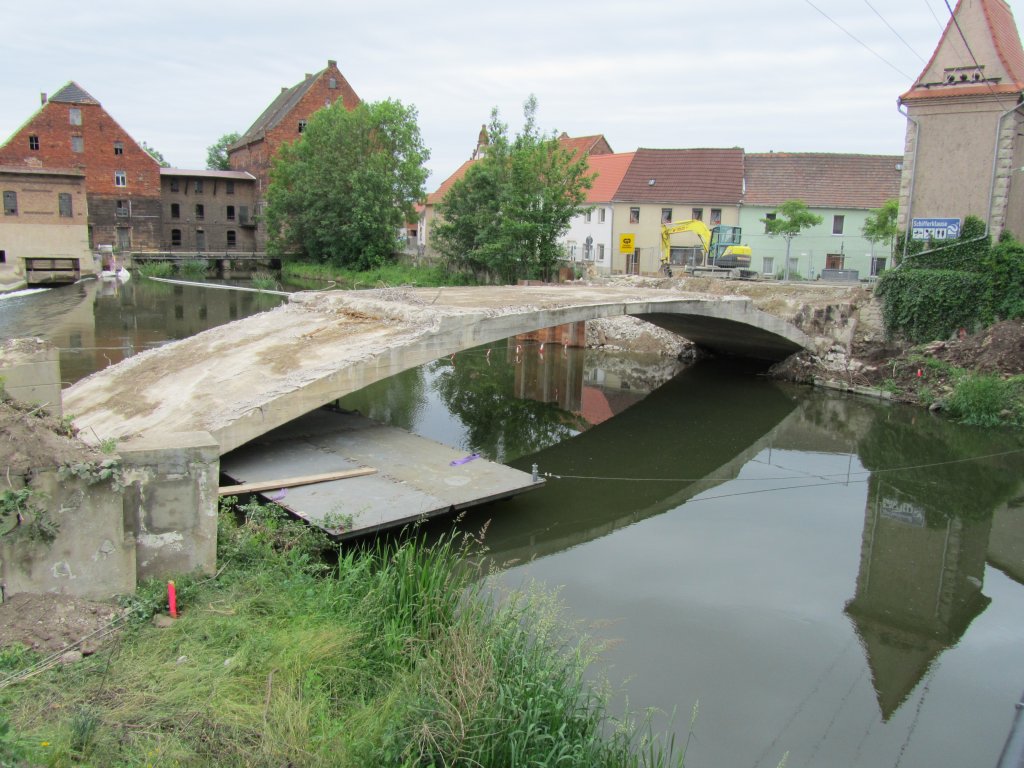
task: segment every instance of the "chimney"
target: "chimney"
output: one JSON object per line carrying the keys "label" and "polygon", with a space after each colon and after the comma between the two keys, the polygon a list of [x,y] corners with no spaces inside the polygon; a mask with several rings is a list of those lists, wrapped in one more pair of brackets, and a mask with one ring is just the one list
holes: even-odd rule
{"label": "chimney", "polygon": [[336,67],[337,65],[337,61],[335,60],[328,60],[328,67]]}
{"label": "chimney", "polygon": [[283,87],[285,86],[281,87],[281,91],[282,93],[288,90],[288,87]]}
{"label": "chimney", "polygon": [[312,74],[310,73],[305,73],[305,79],[309,79],[312,78]]}
{"label": "chimney", "polygon": [[41,105],[45,106],[48,100],[47,93],[45,92],[41,92],[40,95],[40,99]]}

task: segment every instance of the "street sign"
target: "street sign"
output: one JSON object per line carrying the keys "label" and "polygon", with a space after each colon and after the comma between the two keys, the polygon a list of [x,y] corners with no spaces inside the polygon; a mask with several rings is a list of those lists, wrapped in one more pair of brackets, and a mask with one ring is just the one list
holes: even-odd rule
{"label": "street sign", "polygon": [[912,218],[912,240],[950,240],[959,237],[961,225],[961,219],[957,218]]}
{"label": "street sign", "polygon": [[627,234],[620,234],[619,243],[619,252],[622,254],[629,254],[634,252],[635,248],[635,234],[629,233]]}

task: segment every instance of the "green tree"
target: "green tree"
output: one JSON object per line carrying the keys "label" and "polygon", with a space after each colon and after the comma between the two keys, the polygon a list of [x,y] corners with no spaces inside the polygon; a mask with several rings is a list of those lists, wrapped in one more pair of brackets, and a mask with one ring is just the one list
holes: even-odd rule
{"label": "green tree", "polygon": [[222,136],[213,144],[207,148],[207,163],[206,168],[210,170],[230,170],[230,164],[227,150],[229,146],[240,140],[240,134],[236,132],[230,132]]}
{"label": "green tree", "polygon": [[170,167],[170,164],[165,159],[161,152],[150,146],[143,140],[140,145],[143,150],[145,151],[159,163],[160,167]]}
{"label": "green tree", "polygon": [[773,236],[782,236],[786,241],[786,252],[784,270],[784,280],[789,280],[790,253],[792,240],[799,235],[805,229],[822,223],[822,217],[811,212],[803,200],[788,200],[779,206],[775,213],[775,218],[765,218],[760,221],[765,224],[767,233]]}
{"label": "green tree", "polygon": [[267,197],[266,219],[269,251],[275,255],[292,254],[303,260],[359,269],[366,269],[386,263],[397,252],[399,228],[415,217],[414,204],[423,197],[427,173],[424,164],[429,155],[421,139],[415,108],[390,99],[373,103],[363,102],[350,111],[339,102],[315,112],[299,140],[281,147],[273,163]]}
{"label": "green tree", "polygon": [[487,131],[489,143],[483,158],[470,167],[464,177],[453,185],[438,208],[442,221],[433,228],[433,243],[449,265],[508,283],[524,278],[548,279],[564,254],[559,241],[583,202],[593,180],[586,158],[562,146],[554,135],[542,134],[536,123],[537,100],[532,96],[524,103],[524,125],[520,133],[510,139],[508,128],[494,108]]}
{"label": "green tree", "polygon": [[865,221],[862,231],[863,236],[872,243],[884,243],[888,245],[890,259],[894,259],[897,234],[897,219],[899,204],[897,199],[888,199],[880,208],[871,210]]}

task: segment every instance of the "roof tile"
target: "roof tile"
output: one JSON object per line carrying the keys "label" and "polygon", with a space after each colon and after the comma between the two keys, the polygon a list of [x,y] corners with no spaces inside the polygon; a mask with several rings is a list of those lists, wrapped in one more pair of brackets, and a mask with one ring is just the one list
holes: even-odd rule
{"label": "roof tile", "polygon": [[744,153],[741,148],[705,149],[638,149],[632,162],[614,198],[619,201],[658,203],[700,202],[738,205],[743,197]]}
{"label": "roof tile", "polygon": [[790,199],[801,199],[811,208],[875,209],[880,207],[886,200],[898,197],[901,173],[898,167],[902,160],[902,156],[813,153],[753,153],[746,155],[746,192],[744,198],[744,205],[776,206]]}

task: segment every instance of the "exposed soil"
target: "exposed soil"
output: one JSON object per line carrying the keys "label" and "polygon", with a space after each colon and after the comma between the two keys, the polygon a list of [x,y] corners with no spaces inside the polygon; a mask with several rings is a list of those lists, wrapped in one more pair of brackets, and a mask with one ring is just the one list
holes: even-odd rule
{"label": "exposed soil", "polygon": [[0,461],[5,468],[7,477],[3,478],[3,486],[7,487],[11,475],[24,475],[34,469],[56,467],[65,464],[103,460],[100,452],[75,438],[70,428],[44,410],[18,404],[8,400],[0,400]]}
{"label": "exposed soil", "polygon": [[60,651],[72,651],[65,660],[70,661],[77,659],[76,651],[84,655],[92,654],[108,636],[106,631],[122,609],[112,605],[84,600],[64,595],[19,593],[0,603],[0,647],[20,644],[38,652],[49,654]]}

